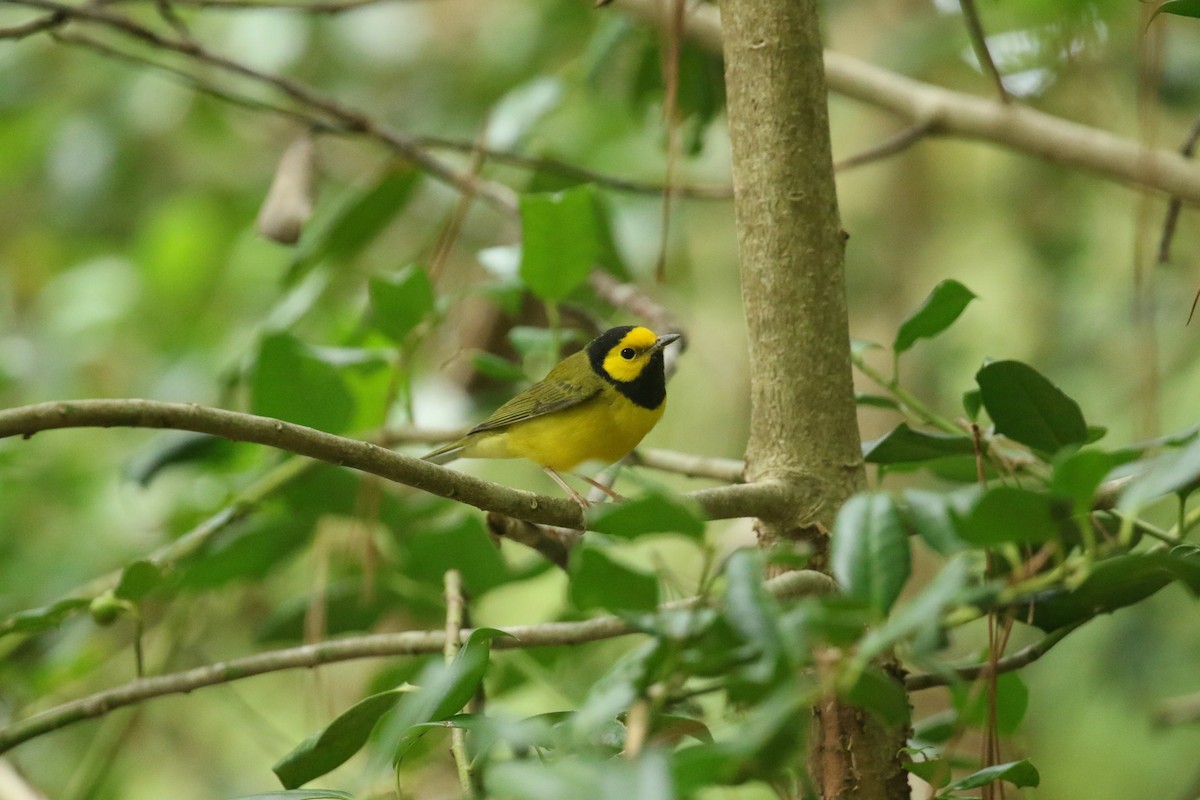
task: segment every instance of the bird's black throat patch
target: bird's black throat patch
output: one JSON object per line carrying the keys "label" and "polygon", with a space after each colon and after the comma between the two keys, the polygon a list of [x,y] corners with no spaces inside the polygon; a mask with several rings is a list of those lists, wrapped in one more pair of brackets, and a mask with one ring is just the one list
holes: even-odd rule
{"label": "bird's black throat patch", "polygon": [[586,349],[590,364],[594,372],[612,385],[622,394],[638,406],[651,410],[661,407],[665,399],[665,376],[664,357],[661,351],[655,353],[639,376],[631,381],[625,382],[614,379],[604,368],[604,361],[608,354],[635,326],[620,326],[610,329],[587,345]]}

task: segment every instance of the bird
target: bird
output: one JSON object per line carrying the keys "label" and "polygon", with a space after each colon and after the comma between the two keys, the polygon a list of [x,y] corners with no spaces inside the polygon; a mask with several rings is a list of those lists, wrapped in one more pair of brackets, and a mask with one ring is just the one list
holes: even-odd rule
{"label": "bird", "polygon": [[[644,326],[627,325],[610,328],[577,352],[563,359],[540,381],[513,397],[465,435],[423,456],[426,461],[443,465],[459,458],[524,458],[540,466],[569,496],[585,508],[589,503],[560,476],[587,461],[616,462],[630,453],[663,416],[667,397],[663,349],[681,337],[677,332],[659,336]],[[587,481],[613,495],[609,489],[584,476]]]}

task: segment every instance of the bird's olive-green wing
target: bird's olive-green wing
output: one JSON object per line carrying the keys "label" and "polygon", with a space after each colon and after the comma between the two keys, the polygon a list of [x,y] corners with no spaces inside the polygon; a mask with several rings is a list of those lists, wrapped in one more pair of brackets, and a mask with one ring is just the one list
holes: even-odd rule
{"label": "bird's olive-green wing", "polygon": [[603,382],[592,370],[585,357],[577,359],[578,353],[558,365],[545,378],[506,402],[490,416],[470,431],[468,435],[504,428],[517,423],[575,406],[593,398],[602,390]]}

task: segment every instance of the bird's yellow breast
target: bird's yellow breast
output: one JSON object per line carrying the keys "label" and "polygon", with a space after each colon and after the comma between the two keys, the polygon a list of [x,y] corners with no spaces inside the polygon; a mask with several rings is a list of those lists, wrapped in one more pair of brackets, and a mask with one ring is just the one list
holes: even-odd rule
{"label": "bird's yellow breast", "polygon": [[647,409],[635,404],[611,387],[606,387],[596,397],[579,405],[514,424],[493,434],[485,434],[465,448],[463,455],[478,458],[506,458],[521,457],[557,471],[570,471],[583,462],[594,460],[611,463],[621,459],[635,448],[663,415],[665,402],[654,409]]}

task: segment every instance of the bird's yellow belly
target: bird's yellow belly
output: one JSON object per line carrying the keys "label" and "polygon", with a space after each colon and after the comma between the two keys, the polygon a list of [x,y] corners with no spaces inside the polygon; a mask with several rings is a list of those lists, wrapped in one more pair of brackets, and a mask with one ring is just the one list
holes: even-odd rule
{"label": "bird's yellow belly", "polygon": [[463,454],[469,457],[494,458],[521,457],[557,471],[569,471],[585,461],[595,460],[610,463],[617,461],[633,450],[663,415],[665,403],[652,410],[638,406],[622,396],[612,398],[605,395],[576,407],[556,412],[515,424],[493,435],[483,437],[468,447]]}

